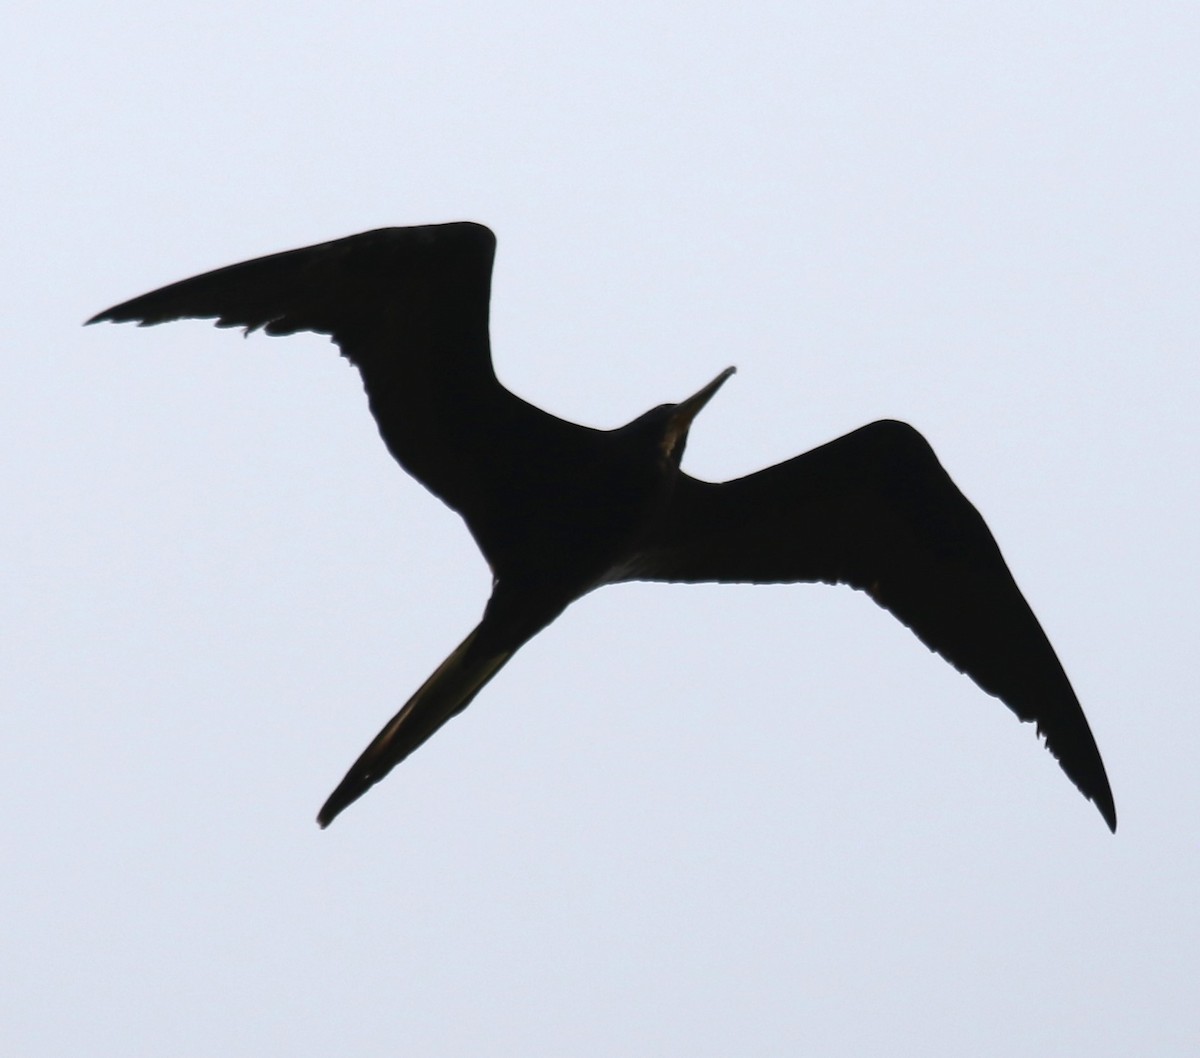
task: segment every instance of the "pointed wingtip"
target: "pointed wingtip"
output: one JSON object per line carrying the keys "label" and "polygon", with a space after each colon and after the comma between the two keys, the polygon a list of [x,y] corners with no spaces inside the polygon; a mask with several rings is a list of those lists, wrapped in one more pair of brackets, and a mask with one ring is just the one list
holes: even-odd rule
{"label": "pointed wingtip", "polygon": [[1115,804],[1110,792],[1105,796],[1099,796],[1094,799],[1094,803],[1105,821],[1111,832],[1115,834],[1117,830],[1117,818]]}
{"label": "pointed wingtip", "polygon": [[146,326],[148,321],[144,315],[127,311],[132,302],[127,302],[103,310],[85,321],[83,325],[87,326],[103,322],[110,322],[115,324],[131,322],[135,322],[140,326]]}
{"label": "pointed wingtip", "polygon": [[1117,829],[1117,815],[1114,798],[1102,763],[1093,742],[1093,753],[1096,764],[1096,769],[1089,774],[1082,776],[1073,768],[1068,769],[1063,763],[1061,757],[1051,748],[1051,752],[1081,794],[1096,807],[1110,831],[1115,834]]}
{"label": "pointed wingtip", "polygon": [[1117,814],[1112,790],[1097,751],[1095,756],[1098,766],[1098,773],[1087,777],[1086,781],[1080,781],[1080,777],[1072,771],[1064,770],[1083,796],[1094,804],[1110,831],[1115,834],[1117,829]]}
{"label": "pointed wingtip", "polygon": [[1080,713],[1089,742],[1090,751],[1085,758],[1086,767],[1081,767],[1078,755],[1074,755],[1068,765],[1055,747],[1051,747],[1048,739],[1046,745],[1065,772],[1083,796],[1094,804],[1111,832],[1115,834],[1117,829],[1117,815],[1114,798],[1107,774],[1091,733]]}

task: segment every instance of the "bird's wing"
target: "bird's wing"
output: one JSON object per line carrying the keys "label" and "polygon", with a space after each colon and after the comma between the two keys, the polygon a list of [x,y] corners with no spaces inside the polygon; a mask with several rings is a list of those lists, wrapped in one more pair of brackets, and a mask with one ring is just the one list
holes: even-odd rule
{"label": "bird's wing", "polygon": [[284,336],[306,330],[331,336],[346,357],[358,367],[381,434],[395,458],[443,500],[460,510],[475,486],[472,452],[487,443],[492,418],[516,399],[497,382],[491,365],[488,325],[490,287],[495,240],[490,230],[473,222],[378,230],[235,264],[166,286],[101,312],[88,321],[137,322],[144,326],[187,318],[214,319],[217,325]]}
{"label": "bird's wing", "polygon": [[1085,716],[1050,643],[1022,595],[982,517],[953,483],[922,436],[909,425],[881,420],[787,462],[731,482],[713,485],[682,475],[665,516],[642,547],[629,579],[681,582],[820,582],[845,584],[865,592],[910,628],[924,643],[1009,706],[1022,721],[1035,721],[1051,752],[1084,795],[1094,801],[1112,830],[1116,828],[1115,808],[1105,769]]}

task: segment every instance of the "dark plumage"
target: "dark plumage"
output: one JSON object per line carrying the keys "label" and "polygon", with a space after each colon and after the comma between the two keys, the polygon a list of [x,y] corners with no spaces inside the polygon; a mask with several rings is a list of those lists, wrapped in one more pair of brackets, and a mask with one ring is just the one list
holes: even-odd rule
{"label": "dark plumage", "polygon": [[462,516],[494,573],[494,588],[481,621],[364,751],[317,816],[323,827],[466,706],[516,650],[588,590],[624,580],[840,583],[864,591],[913,630],[923,642],[1040,730],[1066,773],[1115,831],[1115,809],[1106,773],[1086,719],[1057,657],[1020,592],[982,518],[953,483],[920,433],[901,422],[879,421],[774,467],[722,485],[698,481],[678,469],[691,422],[733,371],[730,367],[683,404],[659,406],[618,430],[602,431],[566,422],[527,403],[497,382],[491,363],[487,316],[495,238],[483,225],[460,223],[379,230],[225,267],[169,286],[108,309],[89,320],[154,324],[184,318],[213,318],[218,325],[282,336],[308,330],[329,335],[361,373],[371,410],[388,450],[404,468]]}

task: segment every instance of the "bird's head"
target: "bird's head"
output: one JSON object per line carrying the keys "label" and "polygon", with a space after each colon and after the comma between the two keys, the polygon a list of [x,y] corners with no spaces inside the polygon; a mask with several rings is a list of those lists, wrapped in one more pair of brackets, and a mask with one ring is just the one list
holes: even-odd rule
{"label": "bird's head", "polygon": [[682,458],[691,425],[697,415],[729,377],[735,373],[736,368],[732,366],[727,368],[695,394],[678,404],[664,404],[652,409],[623,427],[621,432],[638,439],[636,447],[644,451],[643,446],[651,446],[661,460],[664,469],[677,470]]}
{"label": "bird's head", "polygon": [[660,442],[662,454],[677,468],[680,464],[690,428],[696,416],[728,378],[735,373],[736,367],[729,366],[695,394],[678,404],[664,406],[660,411],[664,424]]}

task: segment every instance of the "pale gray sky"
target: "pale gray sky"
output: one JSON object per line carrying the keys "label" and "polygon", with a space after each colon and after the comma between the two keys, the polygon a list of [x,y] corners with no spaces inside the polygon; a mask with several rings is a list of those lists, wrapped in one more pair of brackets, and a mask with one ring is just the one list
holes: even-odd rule
{"label": "pale gray sky", "polygon": [[[1194,1055],[1200,1036],[1200,806],[1196,693],[1197,550],[1200,17],[1194,5],[1089,3],[457,4],[31,5],[1,40],[5,207],[4,517],[0,521],[4,789],[0,1051],[14,1055],[382,1056]],[[522,652],[464,715],[323,834],[314,812],[367,740],[477,620],[489,588],[486,568],[458,519],[391,463],[368,416],[357,378],[323,339],[249,340],[196,323],[146,330],[78,325],[109,304],[209,267],[381,225],[484,220],[499,236],[493,319],[497,370],[509,387],[562,416],[605,427],[692,392],[730,362],[740,371],[697,421],[685,466],[717,479],[771,464],[883,415],[915,423],[987,519],[1074,682],[1107,763],[1121,819],[1115,839],[1025,727],[861,596],[828,588],[615,587],[586,598]]]}

